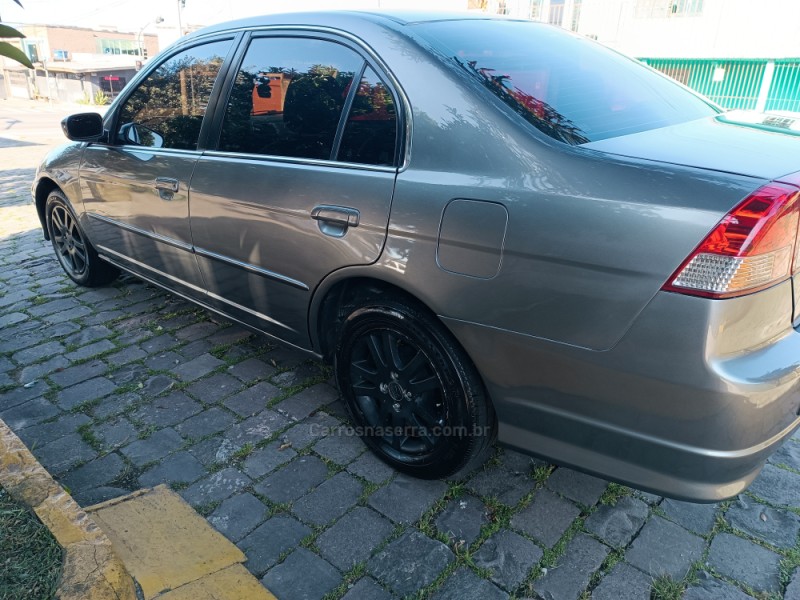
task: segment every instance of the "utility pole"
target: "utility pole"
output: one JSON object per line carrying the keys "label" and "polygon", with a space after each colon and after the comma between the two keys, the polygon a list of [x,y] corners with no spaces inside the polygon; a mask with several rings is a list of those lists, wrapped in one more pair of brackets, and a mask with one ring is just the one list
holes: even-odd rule
{"label": "utility pole", "polygon": [[177,0],[178,14],[178,21],[179,37],[182,37],[184,34],[182,24],[182,8],[185,8],[185,4],[186,0]]}

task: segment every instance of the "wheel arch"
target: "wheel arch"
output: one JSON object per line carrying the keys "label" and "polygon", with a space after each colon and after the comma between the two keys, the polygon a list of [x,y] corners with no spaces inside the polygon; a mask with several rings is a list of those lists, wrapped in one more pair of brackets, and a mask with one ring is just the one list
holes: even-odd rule
{"label": "wheel arch", "polygon": [[47,198],[52,191],[56,189],[60,190],[66,196],[63,190],[54,180],[48,177],[42,177],[37,183],[35,191],[35,203],[37,212],[44,234],[45,240],[50,240],[49,232],[47,227],[45,211]]}

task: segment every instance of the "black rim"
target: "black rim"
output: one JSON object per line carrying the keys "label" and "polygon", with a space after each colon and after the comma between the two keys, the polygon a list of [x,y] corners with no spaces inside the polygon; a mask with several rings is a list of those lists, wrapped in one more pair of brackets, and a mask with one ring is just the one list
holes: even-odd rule
{"label": "black rim", "polygon": [[74,276],[80,276],[87,270],[87,258],[86,247],[75,220],[71,213],[64,206],[55,206],[51,211],[51,234],[58,258],[65,269]]}
{"label": "black rim", "polygon": [[389,329],[376,329],[363,334],[354,341],[350,366],[350,383],[356,406],[366,426],[365,434],[377,442],[381,450],[399,460],[419,459],[438,451],[447,443],[444,428],[447,422],[447,410],[441,377],[424,351],[403,333]]}

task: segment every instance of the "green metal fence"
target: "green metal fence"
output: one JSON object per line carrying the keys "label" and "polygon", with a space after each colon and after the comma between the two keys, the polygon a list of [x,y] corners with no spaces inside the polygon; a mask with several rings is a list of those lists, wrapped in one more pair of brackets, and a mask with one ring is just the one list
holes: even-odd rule
{"label": "green metal fence", "polygon": [[[750,110],[760,108],[765,110],[800,111],[800,59],[784,59],[771,61],[764,59],[652,59],[640,59],[645,63],[679,81],[725,108]],[[766,93],[761,88],[765,85],[769,87]]]}

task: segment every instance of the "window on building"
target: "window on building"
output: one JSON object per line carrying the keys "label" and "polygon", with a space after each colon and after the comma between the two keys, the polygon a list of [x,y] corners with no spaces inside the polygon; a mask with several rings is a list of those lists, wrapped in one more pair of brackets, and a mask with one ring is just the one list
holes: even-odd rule
{"label": "window on building", "polygon": [[688,16],[695,16],[701,14],[703,10],[703,0],[637,0],[635,7],[635,16],[638,18],[658,18]]}
{"label": "window on building", "polygon": [[96,41],[97,52],[101,54],[132,55],[140,55],[140,50],[138,42],[134,40],[113,39],[107,38],[101,38]]}
{"label": "window on building", "polygon": [[506,0],[498,0],[497,10],[497,14],[503,15],[507,15],[509,12],[508,6]]}
{"label": "window on building", "polygon": [[554,25],[561,26],[563,22],[564,11],[565,5],[565,0],[551,0],[549,9],[548,22],[549,23]]}
{"label": "window on building", "polygon": [[530,0],[529,13],[529,20],[540,21],[542,17],[542,8],[543,0]]}
{"label": "window on building", "polygon": [[580,17],[582,5],[582,0],[574,0],[573,9],[571,20],[570,29],[573,31],[578,31],[580,21]]}

